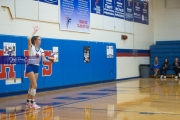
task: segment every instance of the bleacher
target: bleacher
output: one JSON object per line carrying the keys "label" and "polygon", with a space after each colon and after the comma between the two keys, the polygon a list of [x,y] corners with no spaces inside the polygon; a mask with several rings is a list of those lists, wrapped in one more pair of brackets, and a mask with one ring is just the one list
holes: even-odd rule
{"label": "bleacher", "polygon": [[[169,60],[170,68],[167,72],[167,77],[172,77],[172,74],[174,77],[175,72],[174,74],[173,67],[173,63],[176,57],[178,57],[180,61],[180,40],[176,40],[178,41],[158,41],[157,40],[156,45],[152,45],[150,48],[150,63],[152,64],[154,62],[154,58],[157,57],[158,57],[160,64],[163,64],[165,58],[167,58]],[[153,75],[153,70],[151,70],[151,75]],[[160,75],[160,72],[159,73]]]}

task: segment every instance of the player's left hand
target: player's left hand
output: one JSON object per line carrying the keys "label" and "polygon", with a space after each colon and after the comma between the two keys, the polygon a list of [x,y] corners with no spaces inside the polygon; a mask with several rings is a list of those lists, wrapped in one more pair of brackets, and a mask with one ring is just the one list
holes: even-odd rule
{"label": "player's left hand", "polygon": [[54,61],[53,60],[49,60],[49,62],[54,63]]}

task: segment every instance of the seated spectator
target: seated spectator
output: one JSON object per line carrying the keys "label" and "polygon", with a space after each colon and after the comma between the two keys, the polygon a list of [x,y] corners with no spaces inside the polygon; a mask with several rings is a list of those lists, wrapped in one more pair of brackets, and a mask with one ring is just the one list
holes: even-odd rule
{"label": "seated spectator", "polygon": [[168,59],[165,59],[163,64],[160,70],[161,76],[160,78],[162,79],[164,76],[164,79],[166,79],[166,75],[167,71],[169,68],[169,64]]}
{"label": "seated spectator", "polygon": [[173,68],[175,72],[175,79],[178,79],[179,70],[180,66],[180,64],[177,57],[176,57],[174,62],[173,63]]}
{"label": "seated spectator", "polygon": [[152,66],[152,67],[154,70],[154,77],[157,77],[158,72],[160,68],[160,63],[159,65],[158,57],[155,57],[154,62]]}

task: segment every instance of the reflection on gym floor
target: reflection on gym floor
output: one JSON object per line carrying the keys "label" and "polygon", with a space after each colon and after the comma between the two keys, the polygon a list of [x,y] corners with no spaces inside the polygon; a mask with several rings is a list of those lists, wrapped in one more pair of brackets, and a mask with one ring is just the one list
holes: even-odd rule
{"label": "reflection on gym floor", "polygon": [[42,108],[38,110],[30,109],[25,107],[25,103],[23,103],[26,96],[24,95],[12,97],[2,98],[0,100],[0,120],[176,120],[180,118],[180,82],[172,79],[167,79],[166,81],[162,81],[158,79],[133,79],[133,80],[113,82],[82,87],[60,90],[38,93],[38,97],[37,102]]}

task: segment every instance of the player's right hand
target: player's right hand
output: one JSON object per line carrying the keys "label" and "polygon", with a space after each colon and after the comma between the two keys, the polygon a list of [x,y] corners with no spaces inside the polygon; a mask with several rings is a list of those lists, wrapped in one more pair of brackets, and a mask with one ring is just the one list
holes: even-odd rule
{"label": "player's right hand", "polygon": [[38,26],[34,26],[33,29],[34,27],[34,32],[37,32],[39,30]]}

